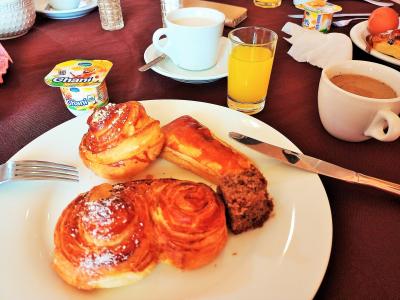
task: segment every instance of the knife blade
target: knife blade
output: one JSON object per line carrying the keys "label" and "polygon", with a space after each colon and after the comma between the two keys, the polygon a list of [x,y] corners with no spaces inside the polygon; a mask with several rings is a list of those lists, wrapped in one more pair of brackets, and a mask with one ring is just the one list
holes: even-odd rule
{"label": "knife blade", "polygon": [[[334,18],[341,17],[366,17],[370,16],[370,13],[343,13],[339,14],[334,14],[333,16]],[[300,19],[303,18],[304,14],[291,14],[287,16],[290,18],[296,18]]]}
{"label": "knife blade", "polygon": [[284,163],[310,172],[319,174],[352,183],[356,183],[371,186],[386,191],[390,192],[396,195],[400,195],[400,185],[395,183],[362,174],[333,164],[304,154],[293,151],[260,141],[254,138],[235,132],[229,132],[229,136],[235,140],[247,146],[248,147]]}

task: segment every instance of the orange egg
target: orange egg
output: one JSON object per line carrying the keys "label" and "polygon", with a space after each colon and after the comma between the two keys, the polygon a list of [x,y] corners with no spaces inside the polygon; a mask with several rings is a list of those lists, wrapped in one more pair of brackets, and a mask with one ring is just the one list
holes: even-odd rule
{"label": "orange egg", "polygon": [[372,34],[376,34],[388,31],[389,30],[397,29],[399,25],[399,15],[394,9],[387,7],[381,7],[374,10],[371,14],[368,20],[368,31]]}

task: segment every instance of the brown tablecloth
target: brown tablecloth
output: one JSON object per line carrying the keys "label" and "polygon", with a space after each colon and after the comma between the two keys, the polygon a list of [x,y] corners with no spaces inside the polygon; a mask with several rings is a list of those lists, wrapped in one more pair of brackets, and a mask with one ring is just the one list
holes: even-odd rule
{"label": "brown tablecloth", "polygon": [[[158,99],[167,98],[196,100],[226,106],[226,79],[203,85],[184,84],[159,75],[152,71],[141,73],[136,68],[143,63],[143,53],[151,41],[152,32],[161,26],[159,1],[136,0],[132,1],[122,1],[125,24],[124,30],[112,32],[102,31],[98,14],[96,10],[83,18],[68,20],[53,20],[38,16],[35,25],[26,36],[1,42],[15,61],[5,77],[5,83],[0,86],[0,163],[4,162],[33,139],[61,123],[73,117],[65,107],[58,89],[46,86],[43,79],[56,63],[76,58],[97,59],[107,59],[113,62],[114,66],[106,79],[110,97],[114,103],[132,99]],[[400,208],[399,197],[370,188],[349,184],[325,177],[321,177],[329,198],[332,211],[334,237],[329,267],[315,298],[328,299],[400,299]],[[317,107],[317,92],[320,70],[308,64],[296,62],[286,53],[291,45],[281,38],[285,35],[280,31],[289,13],[300,13],[289,0],[284,0],[282,7],[275,9],[262,9],[254,6],[250,0],[220,1],[247,7],[249,16],[242,25],[256,25],[270,27],[280,35],[269,92],[267,108],[254,116],[277,129],[297,145],[303,152],[360,172],[400,183],[400,141],[385,143],[372,140],[360,143],[351,143],[338,140],[328,134],[320,123]],[[345,12],[369,12],[377,7],[362,1],[339,1],[335,3],[342,5]],[[354,59],[369,60],[386,64],[354,47]],[[350,27],[334,31],[349,33]]]}

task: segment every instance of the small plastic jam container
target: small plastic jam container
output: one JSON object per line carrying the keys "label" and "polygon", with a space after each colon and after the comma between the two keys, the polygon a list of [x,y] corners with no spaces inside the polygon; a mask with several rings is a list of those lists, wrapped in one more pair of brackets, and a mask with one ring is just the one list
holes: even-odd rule
{"label": "small plastic jam container", "polygon": [[60,88],[66,106],[72,114],[77,116],[91,112],[94,108],[106,105],[109,101],[105,78],[112,66],[112,62],[105,60],[87,60],[75,59],[57,64],[54,68],[45,78],[45,82],[50,86]]}
{"label": "small plastic jam container", "polygon": [[327,33],[330,29],[334,13],[341,11],[343,7],[330,3],[323,1],[315,0],[312,1],[296,5],[297,8],[304,10],[304,14],[302,24],[303,27],[309,29]]}

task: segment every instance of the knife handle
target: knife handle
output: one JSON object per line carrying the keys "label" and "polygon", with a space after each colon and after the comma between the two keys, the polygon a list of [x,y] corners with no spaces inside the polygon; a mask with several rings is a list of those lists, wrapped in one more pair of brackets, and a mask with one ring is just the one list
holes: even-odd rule
{"label": "knife handle", "polygon": [[400,195],[400,185],[392,182],[387,181],[373,177],[358,173],[358,183],[378,188],[379,189],[390,192],[396,195]]}

